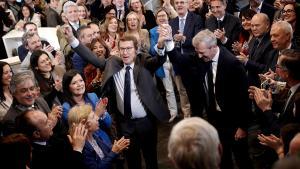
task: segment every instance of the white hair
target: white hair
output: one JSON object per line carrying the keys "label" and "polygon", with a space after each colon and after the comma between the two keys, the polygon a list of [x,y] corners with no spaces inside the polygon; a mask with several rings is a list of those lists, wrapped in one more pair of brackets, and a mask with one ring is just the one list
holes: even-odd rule
{"label": "white hair", "polygon": [[210,124],[206,121],[198,117],[192,117],[181,121],[174,126],[171,132],[168,144],[168,152],[169,157],[175,164],[178,169],[190,168],[197,169],[215,169],[219,168],[219,164],[221,160],[221,157],[219,149],[220,143],[219,137],[216,129]]}
{"label": "white hair", "polygon": [[66,13],[69,7],[73,6],[78,7],[78,6],[75,2],[71,1],[68,1],[64,3],[63,8],[63,12]]}
{"label": "white hair", "polygon": [[217,45],[217,39],[213,32],[209,31],[211,30],[206,29],[204,30],[203,30],[198,33],[193,37],[192,42],[193,46],[196,47],[202,42],[203,42],[209,47]]}

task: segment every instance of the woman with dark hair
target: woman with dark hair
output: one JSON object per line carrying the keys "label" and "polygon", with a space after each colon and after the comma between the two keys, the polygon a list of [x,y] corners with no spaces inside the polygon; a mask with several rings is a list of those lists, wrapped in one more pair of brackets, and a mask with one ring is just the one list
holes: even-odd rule
{"label": "woman with dark hair", "polygon": [[239,41],[237,41],[232,44],[233,50],[236,55],[239,55],[240,53],[241,52],[247,55],[248,55],[248,44],[252,38],[253,36],[251,29],[251,21],[252,17],[256,14],[256,12],[250,9],[248,9],[243,11],[242,11],[239,16],[240,20],[242,24],[242,28],[243,28],[239,36]]}
{"label": "woman with dark hair", "polygon": [[24,24],[27,22],[31,22],[35,23],[38,27],[41,27],[41,22],[40,15],[33,12],[35,11],[29,6],[25,4],[21,7],[21,9],[19,13],[19,20],[15,26],[15,29],[19,30],[23,30],[24,28]]}
{"label": "woman with dark hair", "polygon": [[[113,17],[106,19],[103,25],[100,26],[103,26],[101,32],[101,36],[103,40],[104,40],[110,51],[111,52],[113,52],[118,51],[118,44],[119,40],[122,35],[122,33],[120,30],[120,24],[117,18],[116,17]],[[109,53],[111,54],[113,53]]]}
{"label": "woman with dark hair", "polygon": [[41,95],[44,97],[50,107],[51,107],[55,104],[56,105],[61,105],[62,99],[62,93],[60,92],[62,87],[61,80],[65,70],[58,66],[53,66],[50,58],[48,54],[44,51],[40,50],[37,50],[32,53],[30,60],[30,65],[36,79],[37,80]]}
{"label": "woman with dark hair", "polygon": [[293,35],[292,44],[293,42],[293,48],[300,47],[300,22],[297,22],[297,17],[299,20],[300,16],[300,6],[295,3],[287,3],[282,10],[282,16],[281,16],[283,20],[288,22],[290,23],[292,27],[294,32]]}
{"label": "woman with dark hair", "polygon": [[133,11],[137,13],[138,14],[141,25],[141,28],[149,30],[156,26],[157,26],[154,14],[153,13],[151,10],[146,10],[144,9],[144,5],[142,1],[140,0],[129,0],[129,7],[130,11]]}
{"label": "woman with dark hair", "polygon": [[[71,108],[77,105],[91,104],[93,111],[95,111],[95,109],[99,107],[99,103],[100,103],[104,102],[102,100],[107,103],[107,98],[103,99],[99,99],[95,93],[87,93],[86,91],[84,79],[81,75],[77,70],[72,69],[65,73],[63,77],[63,92],[65,100],[63,104],[63,112],[62,116],[63,120],[67,123],[68,118],[68,114]],[[106,112],[99,118],[99,122],[101,126],[99,130],[95,133],[104,140],[104,142],[111,144],[111,141],[109,137],[102,129],[109,131],[111,124],[111,118],[108,112]]]}
{"label": "woman with dark hair", "polygon": [[[98,97],[100,93],[98,93],[100,91],[95,89],[100,89],[102,80],[102,77],[103,71],[89,63],[84,69],[84,75],[85,79],[86,89],[88,92],[96,92]],[[109,56],[109,48],[108,48],[103,40],[99,38],[97,38],[92,40],[91,44],[88,45],[88,48],[94,53],[95,53],[98,58],[108,58]]]}
{"label": "woman with dark hair", "polygon": [[9,64],[5,62],[0,61],[0,74],[1,80],[0,85],[1,83],[0,92],[0,120],[1,122],[3,117],[4,117],[11,105],[13,100],[13,98],[10,92],[9,87],[10,83],[13,73],[11,68]]}

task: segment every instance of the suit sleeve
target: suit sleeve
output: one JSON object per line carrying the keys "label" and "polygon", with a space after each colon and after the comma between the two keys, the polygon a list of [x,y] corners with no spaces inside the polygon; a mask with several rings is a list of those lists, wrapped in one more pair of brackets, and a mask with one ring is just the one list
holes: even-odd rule
{"label": "suit sleeve", "polygon": [[102,71],[105,67],[105,64],[106,62],[104,58],[99,58],[89,49],[85,46],[80,43],[77,47],[73,48],[74,51],[81,57],[85,60],[90,63],[96,67],[100,68]]}

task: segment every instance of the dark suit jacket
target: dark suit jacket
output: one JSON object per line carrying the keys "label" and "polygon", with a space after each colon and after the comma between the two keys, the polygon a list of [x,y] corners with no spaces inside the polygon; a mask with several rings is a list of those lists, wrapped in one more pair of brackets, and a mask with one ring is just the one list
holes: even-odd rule
{"label": "dark suit jacket", "polygon": [[[166,57],[162,57],[158,56],[156,57],[152,57],[149,55],[138,54],[135,61],[135,65],[133,71],[134,79],[140,99],[148,115],[152,115],[156,117],[159,121],[167,121],[169,118],[169,114],[168,110],[154,84],[152,75],[158,67],[162,66],[165,61]],[[111,105],[116,99],[116,95],[114,94],[114,90],[113,75],[118,72],[122,69],[124,65],[120,57],[112,56],[107,60],[103,59],[99,59],[86,47],[81,44],[73,50],[84,59],[100,69],[104,69],[103,81],[102,82],[104,94],[108,95]],[[118,117],[123,117],[119,112]],[[115,103],[112,107],[116,107]],[[115,111],[109,111],[112,112],[117,112]]]}
{"label": "dark suit jacket", "polygon": [[[244,68],[242,64],[236,59],[234,55],[229,52],[226,48],[220,46],[220,52],[217,69],[215,85],[215,94],[217,102],[221,109],[222,113],[207,112],[209,121],[216,126],[223,127],[233,127],[235,128],[240,127],[246,129],[248,124],[248,118],[250,110],[250,105],[248,97],[248,86],[246,73]],[[179,62],[185,68],[192,66],[194,70],[190,70],[186,73],[193,73],[188,85],[192,91],[193,96],[191,105],[194,112],[193,107],[197,107],[198,111],[202,112],[204,107],[205,99],[205,92],[204,88],[205,76],[206,73],[204,67],[208,64],[204,62],[196,55],[182,56],[174,54],[174,49],[171,53],[167,53],[172,63],[173,62]],[[183,75],[182,78],[186,78]],[[187,82],[183,80],[183,83]]]}
{"label": "dark suit jacket", "polygon": [[62,168],[86,169],[86,165],[85,167],[83,159],[83,154],[77,151],[73,151],[71,144],[70,144],[68,139],[66,136],[63,138],[59,138],[59,139],[52,137],[47,141],[47,145],[41,145],[34,143],[32,143],[32,152],[31,169],[50,169],[59,168],[64,169]]}
{"label": "dark suit jacket", "polygon": [[[269,4],[265,2],[263,2],[262,5],[260,12],[263,13],[267,14],[270,20],[270,23],[274,22],[273,21],[274,16],[276,9],[272,6]],[[245,7],[241,9],[241,12],[247,9],[250,9],[250,5],[249,5],[245,6]]]}
{"label": "dark suit jacket", "polygon": [[[248,88],[247,77],[246,72],[242,64],[236,59],[234,55],[224,48],[220,47],[220,51],[217,69],[216,75],[215,86],[215,92],[216,100],[221,109],[221,113],[212,114],[212,121],[215,121],[217,126],[238,127],[245,129],[247,129],[249,113],[250,113],[250,102],[248,98]],[[210,120],[209,113],[211,112],[208,112],[208,117]]]}
{"label": "dark suit jacket", "polygon": [[[29,51],[28,48],[27,50],[23,44],[20,46],[19,46],[17,50],[18,50],[18,52],[19,58],[21,62],[24,60],[27,55]],[[50,43],[44,40],[41,41],[42,45],[47,45],[45,46],[50,45]],[[55,56],[55,55],[56,54],[52,55]]]}
{"label": "dark suit jacket", "polygon": [[272,43],[271,45],[270,37],[269,33],[266,33],[261,40],[261,41],[255,49],[254,47],[254,43],[256,39],[257,38],[252,38],[252,39],[249,44],[249,59],[247,63],[245,65],[246,70],[248,71],[248,75],[249,85],[260,86],[260,80],[258,74],[264,73],[266,72],[271,68],[275,66],[277,59],[275,56],[276,52],[273,48]]}
{"label": "dark suit jacket", "polygon": [[[224,44],[222,44],[218,39],[218,45],[223,45],[230,51],[232,51],[232,46],[233,42],[238,41],[241,30],[242,29],[241,24],[239,18],[236,17],[228,13],[226,13],[223,22],[222,27],[224,27],[225,33],[225,35],[228,39],[226,43]],[[214,31],[217,29],[218,29],[217,18],[212,15],[210,17],[206,19],[205,27],[211,31],[213,32]]]}
{"label": "dark suit jacket", "polygon": [[[263,112],[265,119],[264,119],[267,124],[268,128],[267,131],[274,134],[279,135],[281,127],[289,123],[300,123],[300,88],[299,86],[295,93],[290,100],[285,111],[284,110],[284,106],[278,118],[272,110],[270,110]],[[288,99],[287,96],[287,92],[286,95],[286,99]]]}
{"label": "dark suit jacket", "polygon": [[96,152],[92,146],[88,141],[86,141],[84,148],[82,152],[83,153],[84,161],[85,165],[89,168],[96,169],[111,169],[114,161],[118,156],[119,155],[111,151],[111,144],[110,146],[105,144],[102,140],[98,138],[99,137],[95,135],[93,136],[104,155],[104,158],[102,159],[98,156]]}
{"label": "dark suit jacket", "polygon": [[[192,41],[193,37],[202,29],[204,28],[204,24],[200,16],[195,14],[192,12],[188,12],[185,24],[183,35],[186,36],[186,40],[185,41],[181,46],[184,54],[188,55],[191,54],[195,53],[194,46],[193,48]],[[179,29],[179,17],[177,17],[169,21],[169,25],[171,26],[172,30],[172,36],[174,36],[174,34],[177,34]],[[184,70],[182,70],[181,66],[176,63],[173,63],[173,65],[175,73],[180,75]],[[176,48],[180,54],[181,49],[180,48]]]}
{"label": "dark suit jacket", "polygon": [[60,16],[55,10],[50,7],[46,10],[46,15],[47,27],[56,27],[57,25],[61,25],[63,22]]}
{"label": "dark suit jacket", "polygon": [[[192,45],[192,40],[195,35],[202,29],[204,28],[203,22],[200,16],[195,14],[192,12],[188,12],[187,17],[185,23],[183,35],[186,36],[186,40],[185,41],[182,45],[183,51],[183,53],[190,53],[194,51],[194,47]],[[174,34],[177,34],[179,29],[179,17],[177,17],[175,18],[170,20],[169,23],[172,29],[172,36],[174,36]]]}

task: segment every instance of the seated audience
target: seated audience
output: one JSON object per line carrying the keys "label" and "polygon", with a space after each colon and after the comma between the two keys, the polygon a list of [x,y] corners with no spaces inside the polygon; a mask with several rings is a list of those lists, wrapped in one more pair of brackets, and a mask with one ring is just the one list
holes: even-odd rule
{"label": "seated audience", "polygon": [[9,87],[13,74],[12,70],[9,64],[5,62],[0,61],[0,75],[1,79],[0,84],[1,84],[0,93],[0,123],[7,112],[13,101],[13,98],[11,93],[9,89]]}
{"label": "seated audience", "polygon": [[[63,92],[65,99],[65,101],[62,106],[63,106],[63,117],[62,117],[65,122],[67,122],[69,110],[76,105],[90,104],[95,112],[96,112],[96,114],[100,116],[100,112],[106,108],[102,106],[104,100],[104,103],[106,99],[101,99],[99,102],[99,99],[95,93],[87,93],[85,87],[85,83],[83,78],[79,73],[78,71],[74,70],[70,70],[64,74],[63,81]],[[110,131],[111,121],[112,123],[111,118],[108,112],[105,112],[99,119],[99,120],[103,130],[99,129],[99,131],[97,131],[97,135],[103,139],[106,143],[111,143],[111,141],[109,137],[105,131],[102,130]]]}
{"label": "seated audience", "polygon": [[23,30],[24,28],[24,24],[27,22],[31,22],[35,23],[39,28],[41,26],[41,22],[40,15],[33,12],[35,11],[29,6],[25,4],[21,7],[21,11],[19,13],[19,20],[15,26],[15,29],[18,30]]}
{"label": "seated audience", "polygon": [[99,130],[99,118],[103,115],[104,112],[97,114],[93,109],[91,105],[84,104],[82,105],[78,105],[71,108],[68,114],[68,122],[70,127],[73,124],[78,124],[85,120],[86,122],[86,126],[88,131],[87,138],[83,151],[84,162],[88,169],[111,169],[113,163],[121,152],[126,149],[129,145],[129,139],[125,139],[123,136],[119,141],[115,140],[112,145],[107,143],[96,135],[95,132]]}

